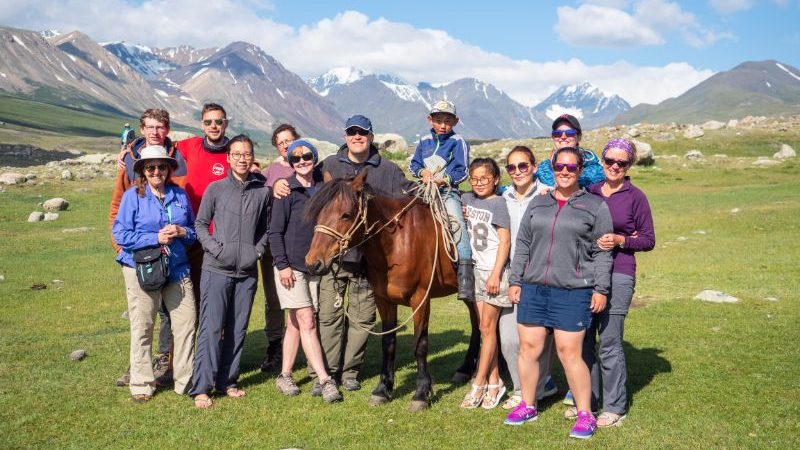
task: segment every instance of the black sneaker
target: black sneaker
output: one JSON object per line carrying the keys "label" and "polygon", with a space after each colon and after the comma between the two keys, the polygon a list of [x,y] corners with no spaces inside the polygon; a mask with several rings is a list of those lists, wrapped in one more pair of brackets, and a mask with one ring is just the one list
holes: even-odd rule
{"label": "black sneaker", "polygon": [[342,381],[342,385],[345,390],[350,391],[356,391],[361,389],[361,385],[359,381],[355,379],[343,379]]}

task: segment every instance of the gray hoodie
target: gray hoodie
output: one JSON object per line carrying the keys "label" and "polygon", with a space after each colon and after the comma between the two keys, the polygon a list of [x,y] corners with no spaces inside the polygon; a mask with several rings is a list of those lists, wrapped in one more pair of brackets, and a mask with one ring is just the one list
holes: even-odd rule
{"label": "gray hoodie", "polygon": [[[265,178],[259,173],[250,173],[244,183],[239,182],[230,170],[226,177],[210,184],[203,195],[195,225],[197,236],[205,252],[202,269],[237,278],[256,276],[257,262],[260,256],[264,254],[267,246],[269,217],[269,208],[271,204],[271,191],[265,184]],[[213,235],[209,232],[213,220]]]}
{"label": "gray hoodie", "polygon": [[594,292],[605,294],[609,292],[612,264],[612,253],[600,250],[596,243],[599,237],[613,231],[612,221],[608,207],[601,198],[581,190],[572,195],[560,210],[553,193],[537,196],[531,201],[522,217],[512,262],[509,280],[510,285],[537,284],[567,289],[592,288]]}

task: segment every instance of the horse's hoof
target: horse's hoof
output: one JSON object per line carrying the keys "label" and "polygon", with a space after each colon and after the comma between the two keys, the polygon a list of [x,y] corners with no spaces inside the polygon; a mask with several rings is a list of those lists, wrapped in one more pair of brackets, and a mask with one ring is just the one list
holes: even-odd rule
{"label": "horse's hoof", "polygon": [[371,395],[369,399],[368,404],[371,406],[380,406],[388,403],[389,399],[385,397],[377,395]]}
{"label": "horse's hoof", "polygon": [[409,412],[410,412],[414,413],[423,411],[429,408],[430,407],[430,403],[428,401],[412,400],[410,405],[409,408]]}
{"label": "horse's hoof", "polygon": [[453,383],[462,384],[463,384],[469,381],[470,377],[470,375],[462,372],[457,371],[453,376],[452,381]]}

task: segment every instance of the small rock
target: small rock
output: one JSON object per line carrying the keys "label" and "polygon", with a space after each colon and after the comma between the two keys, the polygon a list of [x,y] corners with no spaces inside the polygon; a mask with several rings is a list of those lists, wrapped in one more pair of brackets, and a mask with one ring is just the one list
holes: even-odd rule
{"label": "small rock", "polygon": [[5,277],[4,274],[0,274],[0,282],[4,282],[5,281]]}
{"label": "small rock", "polygon": [[37,179],[37,175],[33,173],[24,174],[27,181],[29,181]]}
{"label": "small rock", "polygon": [[637,159],[636,164],[643,166],[649,166],[654,164],[655,160],[653,151],[652,146],[648,143],[641,141],[637,140],[633,140],[637,150]]}
{"label": "small rock", "polygon": [[33,290],[42,290],[47,289],[47,285],[43,283],[38,283],[31,285],[30,289]]}
{"label": "small rock", "polygon": [[84,193],[86,193],[90,191],[88,188],[83,187],[81,188],[75,189],[75,192]]}
{"label": "small rock", "polygon": [[662,142],[671,141],[675,139],[675,138],[674,134],[666,132],[663,132],[653,137],[654,140],[658,142]]}
{"label": "small rock", "polygon": [[5,172],[0,175],[0,184],[13,185],[24,183],[27,180],[24,174],[13,172]]}
{"label": "small rock", "polygon": [[724,128],[726,124],[722,122],[714,120],[710,120],[705,123],[700,127],[705,130],[716,130]]}
{"label": "small rock", "polygon": [[735,119],[732,119],[728,121],[726,125],[727,128],[737,128],[739,124],[739,121]]}
{"label": "small rock", "polygon": [[699,150],[689,150],[684,156],[685,159],[690,160],[701,160],[705,157],[704,156]]}
{"label": "small rock", "polygon": [[712,331],[717,332],[721,331],[721,327],[717,326],[715,326],[711,328]]}
{"label": "small rock", "polygon": [[633,127],[629,129],[626,134],[630,137],[633,138],[635,138],[641,135],[641,133],[637,128]]}
{"label": "small rock", "polygon": [[64,180],[70,180],[74,177],[73,176],[72,172],[68,169],[64,169],[61,173],[61,179]]}
{"label": "small rock", "polygon": [[753,167],[754,166],[764,168],[773,167],[781,164],[781,161],[776,160],[772,159],[758,159],[752,162]]}
{"label": "small rock", "polygon": [[43,208],[49,211],[58,211],[65,210],[69,207],[69,203],[66,199],[62,198],[52,198],[47,200],[42,204]]}
{"label": "small rock", "polygon": [[94,230],[96,228],[92,227],[88,227],[84,226],[82,227],[73,228],[61,229],[62,233],[82,233]]}
{"label": "small rock", "polygon": [[772,302],[776,302],[779,301],[778,298],[774,297],[765,297],[764,300]]}
{"label": "small rock", "polygon": [[59,214],[57,213],[51,213],[49,212],[44,214],[43,219],[45,221],[54,221],[58,219],[59,218]]}
{"label": "small rock", "polygon": [[93,154],[87,154],[77,158],[77,162],[85,164],[102,164],[114,158],[111,154],[98,153]]}
{"label": "small rock", "polygon": [[70,353],[69,358],[73,361],[80,361],[84,359],[87,355],[87,354],[86,350],[80,349],[79,349]]}
{"label": "small rock", "polygon": [[52,280],[52,283],[57,284],[63,284],[64,282],[64,281],[59,279],[56,279]]}
{"label": "small rock", "polygon": [[740,212],[742,210],[739,208],[732,208],[730,211],[731,214],[736,214]]}
{"label": "small rock", "polygon": [[773,315],[768,313],[766,316],[766,317],[768,320],[772,320],[773,319]]}
{"label": "small rock", "polygon": [[696,299],[709,302],[718,303],[737,303],[739,299],[723,292],[714,290],[703,290],[693,298]]}
{"label": "small rock", "polygon": [[706,231],[704,230],[697,230],[692,233],[700,235],[705,235],[706,233]]}
{"label": "small rock", "polygon": [[713,157],[719,159],[727,159],[728,157],[728,155],[726,154],[714,154]]}
{"label": "small rock", "polygon": [[704,136],[704,132],[702,128],[696,125],[690,125],[684,132],[684,137],[688,139],[698,138]]}
{"label": "small rock", "polygon": [[35,222],[42,221],[44,218],[44,213],[37,211],[33,211],[35,212],[31,212],[27,220],[29,222]]}
{"label": "small rock", "polygon": [[680,236],[675,240],[679,241],[684,242],[682,241],[687,241],[688,239],[689,238],[682,236]]}
{"label": "small rock", "polygon": [[121,318],[126,319],[124,320],[129,320],[129,314],[127,310],[126,310],[121,314]]}
{"label": "small rock", "polygon": [[796,152],[792,147],[787,144],[782,144],[779,151],[773,155],[773,158],[780,160],[790,159],[796,157]]}
{"label": "small rock", "polygon": [[407,154],[409,150],[406,140],[400,135],[392,133],[374,134],[374,145],[381,151],[392,153],[400,153]]}

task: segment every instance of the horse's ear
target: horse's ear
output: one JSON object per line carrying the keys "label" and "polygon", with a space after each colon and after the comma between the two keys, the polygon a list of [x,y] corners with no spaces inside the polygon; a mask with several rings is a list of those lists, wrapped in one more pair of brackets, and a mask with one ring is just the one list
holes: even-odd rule
{"label": "horse's ear", "polygon": [[361,193],[361,192],[366,184],[366,180],[368,168],[364,168],[352,181],[351,186],[353,190],[357,193]]}

